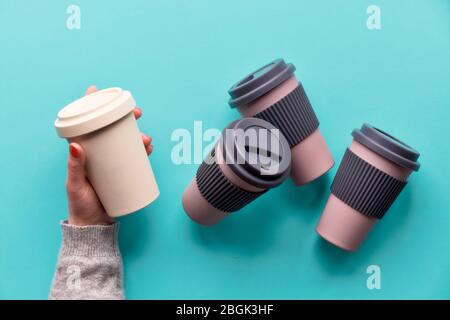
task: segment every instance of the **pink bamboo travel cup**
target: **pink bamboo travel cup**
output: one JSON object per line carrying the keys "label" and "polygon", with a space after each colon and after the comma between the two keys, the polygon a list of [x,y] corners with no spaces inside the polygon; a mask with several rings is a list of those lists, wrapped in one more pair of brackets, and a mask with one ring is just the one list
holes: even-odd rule
{"label": "pink bamboo travel cup", "polygon": [[86,162],[87,175],[108,215],[114,217],[125,215],[136,211],[150,204],[160,195],[150,163],[142,143],[141,136],[133,111],[136,105],[131,93],[120,88],[108,88],[85,96],[69,104],[59,112],[55,125],[59,136],[65,138],[70,142],[78,142],[85,150],[87,155]]}
{"label": "pink bamboo travel cup", "polygon": [[335,164],[331,154],[319,129],[319,122],[303,88],[302,84],[297,80],[294,74],[295,68],[293,64],[287,64],[280,58],[252,73],[231,87],[229,91],[231,98],[229,102],[231,107],[236,107],[243,116],[249,116],[263,119],[271,123],[281,131],[288,141],[291,148],[292,160],[291,177],[296,185],[303,185],[319,177],[325,173]]}
{"label": "pink bamboo travel cup", "polygon": [[353,141],[347,150],[342,160],[331,187],[331,193],[316,230],[324,239],[341,248],[350,251],[356,251],[376,221],[381,219],[400,193],[405,185],[408,178],[412,171],[417,171],[420,165],[417,161],[419,153],[401,141],[382,131],[365,123],[361,129],[355,129],[352,134]]}
{"label": "pink bamboo travel cup", "polygon": [[182,204],[185,211],[192,220],[204,225],[211,225],[217,223],[231,212],[237,211],[270,189],[275,187],[286,179],[290,171],[291,155],[289,145],[279,130],[269,123],[263,120],[255,118],[244,118],[232,122],[225,130],[213,149],[200,166],[194,178],[183,193]]}

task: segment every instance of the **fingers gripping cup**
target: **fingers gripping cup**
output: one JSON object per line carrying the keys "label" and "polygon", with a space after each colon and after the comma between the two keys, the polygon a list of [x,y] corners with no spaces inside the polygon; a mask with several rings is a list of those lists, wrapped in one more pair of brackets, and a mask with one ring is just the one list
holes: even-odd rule
{"label": "fingers gripping cup", "polygon": [[401,141],[382,131],[365,123],[361,129],[354,130],[352,134],[354,139],[350,146],[345,153],[331,187],[331,193],[316,230],[322,237],[340,248],[354,252],[362,242],[375,222],[381,219],[403,189],[411,172],[419,169],[418,157],[419,153]]}
{"label": "fingers gripping cup", "polygon": [[269,122],[279,129],[286,138],[291,148],[292,158],[291,177],[296,185],[306,184],[324,174],[335,164],[331,154],[319,129],[319,122],[303,88],[302,84],[297,80],[294,74],[295,68],[293,64],[287,64],[280,58],[249,75],[231,87],[229,91],[231,98],[229,102],[230,106],[236,107],[243,116],[260,118]]}
{"label": "fingers gripping cup", "polygon": [[244,118],[235,121],[227,127],[213,149],[200,166],[195,177],[184,192],[182,198],[183,208],[190,218],[201,224],[208,225],[215,224],[232,212],[237,211],[263,194],[268,190],[277,186],[286,179],[290,171],[291,155],[288,143],[282,134],[271,124],[263,120],[255,118]]}
{"label": "fingers gripping cup", "polygon": [[152,202],[160,195],[151,166],[142,142],[141,135],[133,111],[136,105],[130,92],[117,88],[110,88],[101,90],[81,98],[64,107],[58,114],[55,126],[60,137],[66,138],[70,142],[78,142],[85,150],[87,155],[86,162],[87,176],[109,216],[116,217],[134,212],[146,206]]}

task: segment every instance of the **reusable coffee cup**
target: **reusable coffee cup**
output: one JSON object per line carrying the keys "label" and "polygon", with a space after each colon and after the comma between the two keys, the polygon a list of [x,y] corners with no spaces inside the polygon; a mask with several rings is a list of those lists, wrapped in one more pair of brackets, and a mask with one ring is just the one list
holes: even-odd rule
{"label": "reusable coffee cup", "polygon": [[213,225],[231,213],[239,210],[272,188],[276,187],[286,179],[290,171],[291,155],[288,143],[282,134],[271,124],[261,119],[253,118],[242,118],[231,123],[223,132],[221,137],[197,170],[196,175],[184,192],[182,198],[182,204],[185,211],[192,220],[204,225]]}
{"label": "reusable coffee cup", "polygon": [[233,85],[229,91],[230,98],[229,103],[231,107],[236,107],[243,116],[260,118],[269,122],[279,129],[286,138],[291,148],[292,158],[292,164],[291,177],[296,185],[303,185],[317,178],[327,172],[334,164],[333,158],[319,129],[319,122],[301,83],[297,80],[294,74],[295,68],[293,64],[286,64],[283,59],[278,59],[252,73]]}
{"label": "reusable coffee cup", "polygon": [[365,123],[361,129],[355,129],[352,133],[353,141],[345,153],[331,187],[331,193],[316,230],[324,239],[345,250],[356,251],[374,224],[382,218],[405,186],[408,178],[412,171],[417,171],[420,166],[418,162],[419,153],[401,141],[383,131]]}
{"label": "reusable coffee cup", "polygon": [[114,217],[125,215],[136,211],[152,203],[159,195],[159,191],[149,160],[142,142],[141,135],[133,111],[136,104],[130,92],[116,87],[98,91],[74,101],[59,111],[55,125],[58,135],[70,142],[79,143],[87,153],[86,164],[87,176],[95,191],[109,216]]}

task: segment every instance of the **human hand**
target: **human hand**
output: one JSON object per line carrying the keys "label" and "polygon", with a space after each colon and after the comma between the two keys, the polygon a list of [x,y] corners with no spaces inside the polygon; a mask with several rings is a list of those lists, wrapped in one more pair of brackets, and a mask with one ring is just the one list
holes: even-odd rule
{"label": "human hand", "polygon": [[[86,176],[86,151],[77,143],[70,143],[69,148],[69,152],[67,172],[66,187],[69,211],[68,223],[74,225],[82,226],[91,225],[105,225],[114,223],[114,219],[108,216],[93,188]],[[152,153],[153,149],[152,143],[152,138],[142,133],[142,140],[148,156]],[[135,107],[134,112],[136,119],[140,118],[143,115],[141,109]],[[95,86],[91,86],[86,90],[86,95],[90,94],[98,90]]]}

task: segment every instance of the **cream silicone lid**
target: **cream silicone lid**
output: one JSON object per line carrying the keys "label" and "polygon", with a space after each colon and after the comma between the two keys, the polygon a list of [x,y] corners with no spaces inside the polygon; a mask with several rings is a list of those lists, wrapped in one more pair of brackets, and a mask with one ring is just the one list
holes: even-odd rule
{"label": "cream silicone lid", "polygon": [[57,132],[60,137],[67,138],[83,135],[104,127],[118,120],[134,110],[136,104],[130,92],[117,87],[104,89],[88,95],[74,101],[59,111],[55,125]]}

